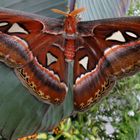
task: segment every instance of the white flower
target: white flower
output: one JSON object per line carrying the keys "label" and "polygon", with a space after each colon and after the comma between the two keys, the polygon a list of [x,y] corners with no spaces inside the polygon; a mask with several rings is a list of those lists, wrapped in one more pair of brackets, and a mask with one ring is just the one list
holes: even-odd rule
{"label": "white flower", "polygon": [[108,122],[108,123],[105,124],[105,126],[106,134],[110,135],[114,133],[115,132],[115,128],[111,125],[112,124]]}
{"label": "white flower", "polygon": [[128,115],[133,117],[135,114],[133,110],[132,110],[128,112]]}

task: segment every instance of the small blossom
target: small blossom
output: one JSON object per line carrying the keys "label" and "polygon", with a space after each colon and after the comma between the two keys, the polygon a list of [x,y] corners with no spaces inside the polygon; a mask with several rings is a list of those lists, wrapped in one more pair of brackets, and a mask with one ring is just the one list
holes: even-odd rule
{"label": "small blossom", "polygon": [[135,114],[133,110],[132,110],[128,112],[128,115],[133,117]]}

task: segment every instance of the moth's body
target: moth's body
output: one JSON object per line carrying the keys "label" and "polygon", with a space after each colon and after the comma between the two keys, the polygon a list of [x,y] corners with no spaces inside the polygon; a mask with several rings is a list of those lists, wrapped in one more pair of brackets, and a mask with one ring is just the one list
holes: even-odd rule
{"label": "moth's body", "polygon": [[63,36],[65,40],[64,43],[65,41],[64,46],[64,50],[65,50],[64,52],[66,61],[73,61],[74,59],[76,47],[75,44],[76,44],[75,42],[77,38],[77,24],[78,22],[76,16],[74,16],[68,15],[65,20],[64,25],[64,31]]}
{"label": "moth's body", "polygon": [[[108,93],[114,84],[116,80],[128,75],[133,74],[140,70],[140,39],[139,41],[140,33],[140,19],[139,17],[105,20],[86,22],[81,22],[77,20],[76,16],[81,10],[77,9],[69,14],[64,14],[66,17],[65,21],[56,19],[44,18],[38,16],[20,13],[21,12],[12,12],[8,10],[0,10],[0,60],[14,68],[17,75],[24,85],[28,88],[31,93],[44,103],[55,104],[63,104],[68,93],[67,76],[68,78],[69,73],[67,64],[73,61],[75,66],[72,69],[73,73],[72,90],[74,98],[74,110],[82,111],[86,109],[95,103]],[[116,34],[119,34],[121,38],[117,38]]]}

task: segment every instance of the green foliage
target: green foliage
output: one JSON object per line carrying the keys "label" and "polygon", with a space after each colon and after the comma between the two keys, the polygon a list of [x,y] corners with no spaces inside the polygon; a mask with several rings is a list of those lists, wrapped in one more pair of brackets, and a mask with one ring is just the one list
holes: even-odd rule
{"label": "green foliage", "polygon": [[[137,136],[140,124],[140,109],[139,111],[140,105],[140,74],[125,79],[118,82],[113,90],[108,97],[100,102],[88,111],[89,112],[80,113],[77,115],[67,119],[62,122],[59,126],[60,131],[58,135],[47,134],[47,140],[101,140],[134,140]],[[111,127],[112,131],[110,134],[108,129],[106,129],[107,125]]]}
{"label": "green foliage", "polygon": [[140,15],[140,1],[136,0],[138,1],[134,4],[132,5],[131,3],[130,9],[128,13],[128,15],[132,16],[135,15],[135,16]]}

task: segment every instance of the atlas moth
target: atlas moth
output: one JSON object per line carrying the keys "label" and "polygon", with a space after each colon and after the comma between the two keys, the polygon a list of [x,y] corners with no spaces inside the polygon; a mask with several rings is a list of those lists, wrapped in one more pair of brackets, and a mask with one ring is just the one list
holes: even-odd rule
{"label": "atlas moth", "polygon": [[[116,80],[134,74],[140,70],[140,42],[139,38],[140,34],[140,17],[126,17],[118,19],[116,18],[91,21],[79,21],[77,17],[79,13],[83,12],[84,8],[79,8],[68,14],[59,10],[53,9],[53,11],[65,16],[65,20],[61,19],[55,19],[11,10],[1,9],[0,14],[0,60],[9,66],[13,68],[16,74],[20,80],[36,98],[45,103],[54,104],[62,104],[64,101],[70,87],[73,96],[74,108],[75,111],[81,111],[85,110],[97,102],[111,90]],[[72,78],[73,80],[69,81],[70,70],[73,73]],[[69,63],[73,63],[72,68],[68,69]],[[73,86],[68,86],[69,82]]]}

